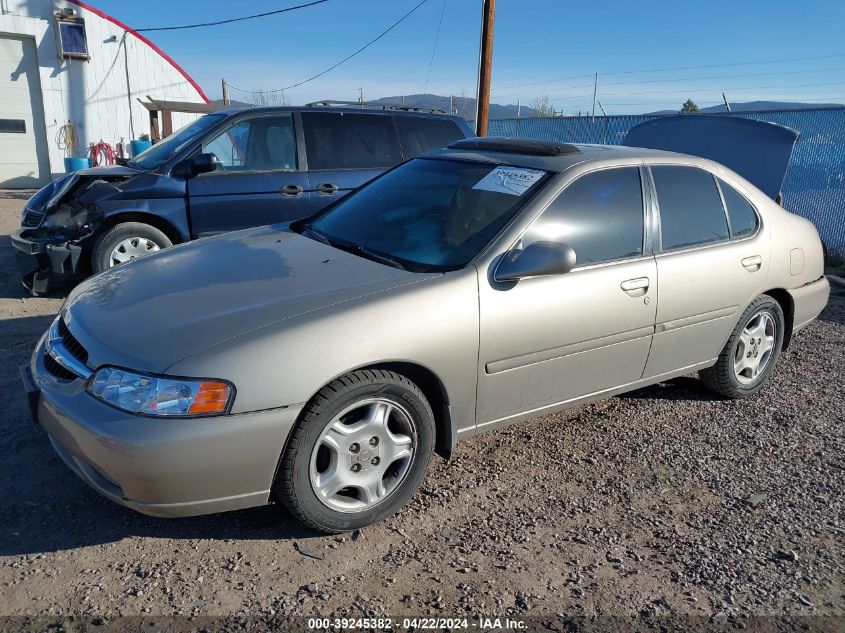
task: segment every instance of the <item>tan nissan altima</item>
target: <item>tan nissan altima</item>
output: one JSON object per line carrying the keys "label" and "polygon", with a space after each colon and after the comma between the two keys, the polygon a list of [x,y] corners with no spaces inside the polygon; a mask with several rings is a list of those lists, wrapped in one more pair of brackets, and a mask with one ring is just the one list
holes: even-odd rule
{"label": "tan nissan altima", "polygon": [[787,212],[743,177],[709,160],[654,150],[472,138],[404,163],[318,214],[290,225],[250,229],[168,249],[92,277],[73,291],[22,373],[34,414],[59,455],[76,474],[107,498],[149,515],[184,516],[255,506],[278,500],[310,527],[328,532],[358,528],[391,515],[415,492],[435,451],[447,456],[459,439],[695,371],[713,391],[731,398],[751,396],[773,375],[781,351],[825,306],[829,293],[819,236],[810,222]]}

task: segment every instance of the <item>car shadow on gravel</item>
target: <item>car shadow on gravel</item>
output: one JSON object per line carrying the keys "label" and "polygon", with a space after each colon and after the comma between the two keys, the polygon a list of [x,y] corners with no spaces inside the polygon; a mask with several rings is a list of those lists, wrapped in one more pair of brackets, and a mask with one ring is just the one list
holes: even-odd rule
{"label": "car shadow on gravel", "polygon": [[[146,516],[113,503],[101,497],[74,476],[52,451],[47,436],[30,424],[31,433],[38,436],[26,442],[28,457],[22,460],[3,458],[0,462],[0,478],[13,477],[13,483],[4,492],[2,536],[0,540],[0,556],[37,554],[63,551],[118,542],[122,540],[147,537],[187,541],[206,540],[222,541],[233,540],[288,540],[321,536],[299,523],[278,504],[232,512],[195,517],[167,519]],[[15,472],[7,472],[13,467]]]}
{"label": "car shadow on gravel", "polygon": [[706,388],[704,384],[696,378],[691,376],[682,376],[633,391],[621,394],[616,397],[623,399],[648,399],[702,401],[718,401],[726,399]]}

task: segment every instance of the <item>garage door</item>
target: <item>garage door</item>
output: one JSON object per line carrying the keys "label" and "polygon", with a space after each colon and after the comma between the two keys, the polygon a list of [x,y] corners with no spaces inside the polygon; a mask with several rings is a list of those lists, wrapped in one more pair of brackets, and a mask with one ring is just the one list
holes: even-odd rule
{"label": "garage door", "polygon": [[49,181],[49,163],[47,150],[45,125],[38,67],[35,51],[34,38],[5,35],[0,35],[0,188],[22,188],[39,187]]}

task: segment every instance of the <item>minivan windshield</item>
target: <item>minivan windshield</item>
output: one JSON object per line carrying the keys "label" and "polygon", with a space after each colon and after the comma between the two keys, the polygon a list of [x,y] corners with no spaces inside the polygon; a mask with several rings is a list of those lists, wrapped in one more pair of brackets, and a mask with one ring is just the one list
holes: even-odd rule
{"label": "minivan windshield", "polygon": [[226,115],[218,114],[210,114],[202,117],[193,122],[188,124],[169,136],[155,144],[132,159],[130,164],[145,169],[155,169],[175,155],[191,142],[198,136],[218,123]]}
{"label": "minivan windshield", "polygon": [[478,255],[547,180],[547,172],[540,170],[467,161],[421,158],[405,163],[347,197],[314,218],[293,224],[292,229],[341,249],[400,268],[415,271],[446,271],[462,268]]}

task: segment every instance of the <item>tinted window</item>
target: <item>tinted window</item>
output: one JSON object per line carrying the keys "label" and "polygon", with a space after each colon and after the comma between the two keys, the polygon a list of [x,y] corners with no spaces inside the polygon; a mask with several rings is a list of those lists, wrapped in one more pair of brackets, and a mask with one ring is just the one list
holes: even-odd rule
{"label": "tinted window", "polygon": [[302,115],[308,160],[308,166],[310,170],[381,168],[389,167],[401,162],[401,157],[392,118],[388,115],[345,113],[331,113],[303,112]]}
{"label": "tinted window", "polygon": [[744,196],[743,196],[732,187],[720,179],[720,185],[727,209],[729,214],[731,225],[731,233],[732,237],[739,237],[752,234],[756,230],[757,224],[757,216],[752,206]]}
{"label": "tinted window", "polygon": [[213,152],[221,162],[220,171],[252,171],[291,170],[296,169],[296,154],[292,118],[290,114],[258,117],[241,121],[202,146],[202,152]]}
{"label": "tinted window", "polygon": [[404,157],[406,159],[431,150],[445,147],[456,140],[464,138],[464,134],[452,120],[427,117],[395,116],[395,120]]}
{"label": "tinted window", "polygon": [[546,174],[540,170],[493,166],[474,162],[421,159],[413,159],[353,193],[299,230],[312,228],[337,246],[365,257],[378,258],[373,253],[391,257],[410,270],[449,270],[463,267],[487,245],[544,183]]}
{"label": "tinted window", "polygon": [[641,255],[644,229],[642,196],[639,170],[633,167],[603,170],[583,176],[568,186],[523,236],[523,247],[533,242],[546,240],[563,242],[575,249],[577,266]]}
{"label": "tinted window", "polygon": [[662,245],[663,251],[713,242],[728,239],[729,235],[726,216],[714,177],[706,171],[692,167],[659,166],[651,168],[656,188],[660,214]]}

